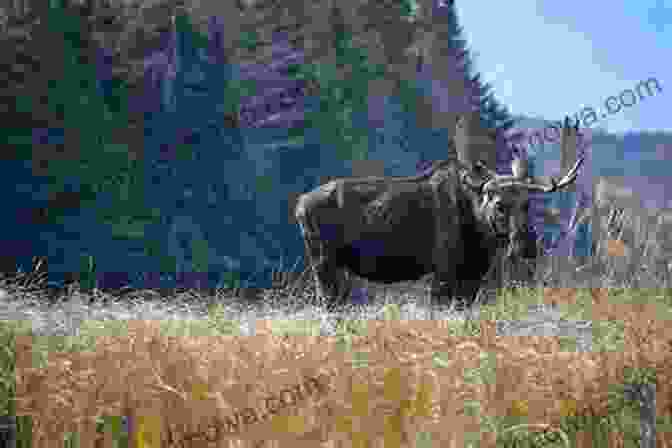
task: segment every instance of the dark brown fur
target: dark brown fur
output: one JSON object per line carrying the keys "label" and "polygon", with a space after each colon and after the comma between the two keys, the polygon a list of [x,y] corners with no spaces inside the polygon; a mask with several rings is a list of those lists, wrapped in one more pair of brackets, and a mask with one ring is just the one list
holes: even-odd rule
{"label": "dark brown fur", "polygon": [[373,177],[334,180],[301,197],[297,206],[297,219],[303,228],[308,256],[313,265],[324,294],[332,298],[344,299],[349,292],[344,269],[370,280],[383,283],[416,280],[434,271],[433,295],[466,297],[473,298],[492,263],[496,250],[497,240],[474,213],[479,196],[460,180],[460,176],[466,169],[457,159],[436,163],[429,174],[396,178]]}

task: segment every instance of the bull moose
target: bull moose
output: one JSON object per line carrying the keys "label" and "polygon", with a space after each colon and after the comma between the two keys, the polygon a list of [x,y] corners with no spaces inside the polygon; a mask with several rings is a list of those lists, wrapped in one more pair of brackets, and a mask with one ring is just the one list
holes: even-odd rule
{"label": "bull moose", "polygon": [[[331,306],[344,303],[351,291],[350,273],[372,281],[390,284],[402,281],[417,280],[429,273],[434,273],[430,291],[433,300],[443,301],[458,298],[473,302],[484,278],[500,253],[509,259],[532,258],[537,255],[537,247],[528,224],[528,191],[555,192],[573,183],[584,160],[581,156],[561,180],[528,176],[526,164],[513,159],[513,175],[498,175],[479,160],[472,164],[458,156],[434,163],[431,169],[420,175],[405,177],[361,177],[336,179],[299,196],[295,210],[295,217],[300,227],[307,251],[307,260],[312,266],[318,296],[325,298]],[[561,145],[568,145],[570,131],[578,132],[578,122],[572,127],[566,117],[562,134]]]}

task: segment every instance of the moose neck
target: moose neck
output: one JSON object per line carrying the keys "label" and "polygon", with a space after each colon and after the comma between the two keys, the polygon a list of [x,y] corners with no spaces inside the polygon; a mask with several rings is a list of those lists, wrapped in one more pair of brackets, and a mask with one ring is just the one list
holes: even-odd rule
{"label": "moose neck", "polygon": [[479,240],[483,242],[483,247],[493,247],[501,242],[497,237],[482,209],[482,197],[478,193],[465,186],[464,192],[466,199],[464,205],[463,216],[471,218],[465,221],[463,231],[478,235]]}

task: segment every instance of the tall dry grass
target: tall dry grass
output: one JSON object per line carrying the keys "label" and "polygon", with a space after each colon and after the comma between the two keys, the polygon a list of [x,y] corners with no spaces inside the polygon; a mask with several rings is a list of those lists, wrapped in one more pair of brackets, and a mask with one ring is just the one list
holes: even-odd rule
{"label": "tall dry grass", "polygon": [[[25,311],[25,319],[4,318],[0,325],[3,346],[8,348],[1,363],[0,402],[6,411],[17,412],[12,398],[22,396],[22,410],[33,415],[41,434],[71,434],[80,429],[83,438],[97,437],[87,426],[96,420],[80,420],[89,409],[92,417],[134,415],[136,423],[143,419],[140,410],[149,402],[166,409],[161,397],[171,395],[174,409],[193,409],[189,392],[194,389],[194,377],[207,382],[206,393],[225,396],[227,388],[212,379],[222,378],[222,367],[213,368],[214,356],[220,359],[214,364],[235,366],[240,370],[233,383],[266,384],[267,393],[292,387],[288,379],[274,390],[270,365],[288,354],[308,361],[312,374],[335,359],[331,372],[338,372],[339,385],[330,389],[332,395],[312,397],[301,411],[288,411],[280,419],[268,418],[269,431],[294,428],[288,431],[310,444],[311,438],[335,438],[347,444],[364,422],[350,417],[360,395],[342,378],[358,378],[358,369],[371,370],[372,376],[359,379],[371,400],[365,409],[383,420],[366,423],[374,437],[409,444],[411,435],[445,427],[448,408],[461,407],[467,403],[447,393],[455,388],[456,373],[447,374],[446,367],[456,362],[455,354],[466,355],[493,351],[503,356],[501,368],[514,373],[497,377],[503,382],[493,389],[469,389],[484,412],[479,423],[502,436],[515,425],[515,419],[533,415],[558,425],[567,403],[573,403],[574,414],[590,404],[586,377],[590,371],[596,380],[601,372],[609,372],[609,380],[601,379],[599,389],[589,389],[604,399],[608,386],[622,382],[624,365],[656,372],[659,381],[667,377],[665,317],[672,307],[669,282],[669,220],[662,212],[645,218],[627,210],[605,209],[595,253],[587,260],[569,259],[561,269],[549,264],[532,285],[507,285],[498,291],[495,303],[482,303],[478,320],[444,321],[446,315],[424,315],[403,303],[427,294],[422,282],[393,288],[366,284],[382,307],[339,318],[330,333],[323,332],[321,311],[297,319],[298,314],[267,314],[250,321],[260,334],[271,328],[277,334],[258,347],[255,363],[244,363],[252,371],[242,374],[241,358],[233,353],[252,353],[252,334],[244,335],[240,331],[245,315],[224,305],[227,301],[258,302],[260,297],[268,311],[294,302],[297,312],[303,312],[301,301],[313,304],[314,288],[307,272],[284,275],[282,266],[274,277],[274,289],[254,292],[246,299],[241,291],[216,291],[215,297],[187,291],[165,299],[172,302],[205,301],[207,319],[184,325],[179,336],[164,329],[179,326],[167,313],[162,319],[128,314],[110,320],[88,320],[82,310],[88,302],[119,300],[108,292],[96,291],[87,294],[74,288],[61,294],[71,299],[58,306],[72,332],[33,334],[33,349],[42,361],[27,369],[25,335],[31,333],[28,322],[39,314]],[[494,323],[522,317],[526,304],[552,303],[564,310],[572,307],[593,323],[593,350],[573,354],[573,361],[561,357],[568,351],[561,338],[493,339]],[[2,279],[3,300],[20,296],[24,301],[45,302],[45,274],[38,259],[33,270]],[[123,365],[158,371],[161,382],[129,380],[117,385],[116,393],[96,378],[95,371],[110,371],[115,362],[121,362],[119,348],[127,345]],[[379,382],[400,371],[411,383],[395,383],[401,388],[396,407],[388,401],[375,399]],[[526,373],[536,381],[543,379],[543,372],[557,372],[563,383],[545,377],[546,385],[515,382],[524,389],[501,398],[501,390],[513,390],[513,380],[502,380]],[[72,424],[46,429],[46,416],[39,410],[51,409],[49,415],[71,416]],[[657,412],[661,419],[667,414],[670,396],[664,385],[658,389]],[[222,417],[234,402],[217,399],[204,411]],[[419,420],[410,404],[420,399],[434,414]],[[392,357],[380,364],[361,356],[392,348]],[[140,302],[156,298],[157,293],[134,291],[126,294],[126,299]],[[72,397],[63,401],[57,395],[71,388],[83,406],[73,408]],[[571,446],[594,446],[584,429],[576,429],[586,440]],[[144,404],[129,399],[143,397],[151,390],[160,391]],[[349,361],[334,354],[362,352]],[[432,378],[414,376],[419,367]],[[443,346],[448,336],[456,338],[453,345]],[[343,347],[345,351],[330,352],[325,347]],[[164,431],[159,437],[184,437]],[[430,385],[436,396],[424,398]],[[239,411],[246,408],[242,401],[234,403]],[[507,419],[488,420],[493,413]],[[300,364],[285,364],[291,372]],[[551,358],[565,360],[551,366]],[[621,443],[615,434],[610,445]],[[392,322],[378,328],[374,322]],[[536,360],[550,359],[532,368]],[[152,337],[131,337],[146,332]],[[669,443],[662,435],[659,446]],[[170,420],[164,410],[156,413]],[[199,429],[183,428],[189,434]],[[496,439],[483,438],[487,445]],[[422,365],[423,356],[432,354]]]}

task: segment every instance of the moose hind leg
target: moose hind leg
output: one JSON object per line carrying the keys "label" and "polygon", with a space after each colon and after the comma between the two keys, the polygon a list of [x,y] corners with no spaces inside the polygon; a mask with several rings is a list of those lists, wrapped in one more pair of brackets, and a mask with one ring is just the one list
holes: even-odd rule
{"label": "moose hind leg", "polygon": [[349,280],[343,268],[338,265],[335,254],[322,241],[306,240],[306,247],[311,266],[316,289],[316,293],[318,297],[326,300],[329,305],[344,301],[349,293]]}
{"label": "moose hind leg", "polygon": [[311,226],[309,220],[301,215],[299,220],[304,240],[307,258],[310,264],[313,277],[315,282],[316,292],[317,296],[326,300],[329,305],[341,303],[345,301],[349,296],[350,290],[349,283],[349,279],[344,269],[339,265],[336,252],[331,248],[329,244],[321,240],[318,233],[314,229],[318,226]]}
{"label": "moose hind leg", "polygon": [[325,243],[313,235],[308,224],[300,221],[302,231],[304,239],[307,260],[310,266],[310,270],[315,283],[316,295],[326,300],[330,303],[334,301],[338,298],[339,287],[337,267],[333,256]]}
{"label": "moose hind leg", "polygon": [[317,294],[326,300],[330,308],[345,304],[351,293],[350,280],[344,268],[340,267],[330,257],[325,257],[318,261],[314,266]]}
{"label": "moose hind leg", "polygon": [[435,273],[432,279],[430,291],[430,295],[432,299],[432,302],[441,305],[450,305],[454,299],[455,293],[455,279],[448,276]]}

